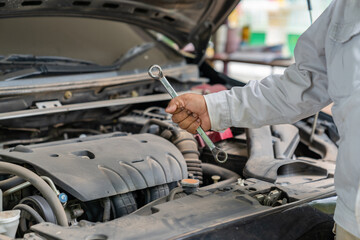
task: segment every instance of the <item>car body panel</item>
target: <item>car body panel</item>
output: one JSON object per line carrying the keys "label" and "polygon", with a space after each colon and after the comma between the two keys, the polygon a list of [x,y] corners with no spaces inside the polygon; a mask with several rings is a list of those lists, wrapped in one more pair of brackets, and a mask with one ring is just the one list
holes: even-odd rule
{"label": "car body panel", "polygon": [[73,16],[97,18],[119,21],[129,23],[160,32],[173,39],[181,47],[185,46],[189,42],[193,43],[199,53],[203,52],[206,47],[211,34],[222,24],[226,17],[237,4],[240,0],[220,1],[214,1],[210,0],[202,1],[191,0],[183,1],[174,1],[158,0],[154,1],[146,0],[134,1],[114,0],[110,1],[98,0],[91,1],[83,0],[78,1],[74,0],[57,0],[35,1],[29,0],[21,1],[5,0],[0,8],[0,17],[4,18],[24,16]]}

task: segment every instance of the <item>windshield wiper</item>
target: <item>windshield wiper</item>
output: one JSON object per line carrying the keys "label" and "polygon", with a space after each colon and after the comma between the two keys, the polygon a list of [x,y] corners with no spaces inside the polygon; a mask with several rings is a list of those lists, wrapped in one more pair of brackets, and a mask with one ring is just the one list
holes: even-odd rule
{"label": "windshield wiper", "polygon": [[78,66],[56,65],[36,65],[34,66],[30,66],[21,68],[10,72],[0,76],[0,81],[10,81],[33,76],[47,74],[63,74],[86,73],[91,73],[109,71],[114,70],[112,66],[102,66],[96,65],[86,66],[88,65],[82,66],[83,65]]}
{"label": "windshield wiper", "polygon": [[17,67],[15,71],[11,71],[1,76],[0,77],[0,81],[10,81],[26,77],[45,74],[88,73],[102,72],[109,71],[119,70],[125,63],[149,50],[155,46],[155,43],[151,42],[147,42],[130,49],[120,58],[115,61],[112,65],[106,66],[102,66],[89,61],[75,59],[63,57],[41,56],[14,54],[6,56],[0,56],[0,65],[9,65]]}
{"label": "windshield wiper", "polygon": [[97,65],[96,63],[89,61],[71,58],[58,56],[38,56],[27,54],[9,54],[11,55],[0,56],[0,64],[19,65],[31,65],[42,64],[57,65],[61,64],[72,65]]}
{"label": "windshield wiper", "polygon": [[118,69],[127,62],[136,57],[151,49],[155,46],[155,43],[153,42],[147,42],[140,45],[138,45],[130,49],[120,58],[116,60],[113,64],[115,67],[116,65]]}

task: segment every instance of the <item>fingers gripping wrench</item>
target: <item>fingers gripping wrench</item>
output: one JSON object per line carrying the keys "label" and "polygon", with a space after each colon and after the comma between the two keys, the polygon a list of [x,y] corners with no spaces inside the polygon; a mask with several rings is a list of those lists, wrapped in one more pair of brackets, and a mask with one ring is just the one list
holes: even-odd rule
{"label": "fingers gripping wrench", "polygon": [[[198,133],[209,148],[211,151],[216,161],[220,163],[225,163],[227,160],[227,153],[221,149],[215,146],[215,145],[207,135],[200,125],[197,129]],[[149,68],[148,72],[149,74],[152,78],[160,80],[163,85],[172,98],[174,98],[178,96],[177,92],[175,91],[166,78],[163,74],[161,67],[158,65],[153,65]]]}

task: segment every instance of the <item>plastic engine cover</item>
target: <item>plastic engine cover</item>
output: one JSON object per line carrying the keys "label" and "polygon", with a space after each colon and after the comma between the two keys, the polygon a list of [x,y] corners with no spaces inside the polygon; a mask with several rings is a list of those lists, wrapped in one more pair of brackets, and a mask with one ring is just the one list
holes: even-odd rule
{"label": "plastic engine cover", "polygon": [[158,136],[149,134],[142,134],[126,136],[120,136],[113,134],[100,137],[79,139],[70,141],[63,141],[27,146],[18,146],[11,150],[4,150],[0,151],[0,155],[4,160],[16,163],[26,163],[34,167],[38,174],[49,176],[54,182],[57,185],[75,197],[82,201],[88,201],[155,186],[180,180],[187,177],[187,170],[185,161],[179,150],[170,142]]}

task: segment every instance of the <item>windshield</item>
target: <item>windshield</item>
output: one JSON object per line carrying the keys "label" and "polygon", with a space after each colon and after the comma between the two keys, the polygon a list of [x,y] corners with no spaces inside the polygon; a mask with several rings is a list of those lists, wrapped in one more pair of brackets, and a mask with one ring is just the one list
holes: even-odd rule
{"label": "windshield", "polygon": [[170,62],[182,60],[175,52],[168,49],[162,44],[144,30],[131,25],[119,22],[98,19],[67,17],[27,17],[25,18],[0,19],[0,31],[2,36],[0,40],[0,56],[22,55],[45,56],[53,56],[81,60],[94,63],[101,66],[111,66],[125,56],[129,57],[129,51],[139,46],[149,45],[149,43],[156,43],[156,47],[148,48],[142,52],[137,52],[136,61],[130,58],[123,62],[122,70],[129,70],[143,68],[145,69],[153,62],[165,64]]}

